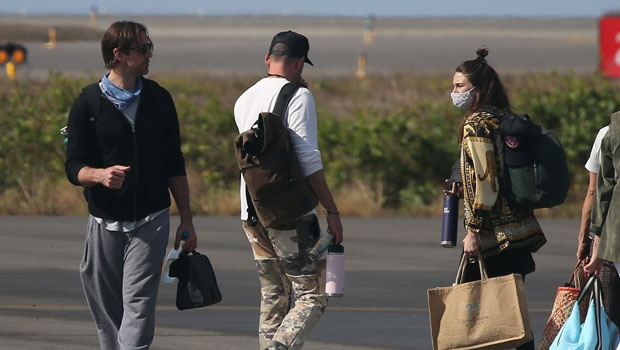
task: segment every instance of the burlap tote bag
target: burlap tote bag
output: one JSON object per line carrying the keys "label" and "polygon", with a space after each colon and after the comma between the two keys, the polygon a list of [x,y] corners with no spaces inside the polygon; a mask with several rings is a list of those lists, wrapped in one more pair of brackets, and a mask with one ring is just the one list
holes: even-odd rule
{"label": "burlap tote bag", "polygon": [[455,283],[452,287],[444,287],[434,288],[427,290],[428,298],[432,341],[434,350],[456,349],[460,350],[481,349],[489,350],[514,348],[533,339],[525,297],[522,276],[515,274],[488,279],[482,259],[478,257],[482,277],[480,281],[462,283],[463,273],[467,260],[465,253],[461,260]]}

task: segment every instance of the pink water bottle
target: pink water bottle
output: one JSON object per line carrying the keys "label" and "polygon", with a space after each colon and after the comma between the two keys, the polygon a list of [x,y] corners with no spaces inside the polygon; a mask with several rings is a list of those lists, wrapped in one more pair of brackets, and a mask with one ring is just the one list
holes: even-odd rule
{"label": "pink water bottle", "polygon": [[331,244],[328,249],[326,268],[326,292],[328,296],[335,297],[339,297],[343,296],[344,284],[345,262],[344,247],[340,244]]}

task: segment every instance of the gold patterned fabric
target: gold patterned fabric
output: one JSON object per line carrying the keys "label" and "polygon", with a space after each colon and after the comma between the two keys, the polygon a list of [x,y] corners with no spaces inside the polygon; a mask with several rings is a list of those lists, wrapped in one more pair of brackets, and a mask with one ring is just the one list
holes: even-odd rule
{"label": "gold patterned fabric", "polygon": [[480,230],[481,252],[484,258],[498,254],[503,251],[524,248],[532,252],[536,251],[547,241],[531,209],[525,208],[508,202],[502,191],[503,182],[502,157],[502,143],[499,132],[499,121],[497,117],[503,114],[501,111],[489,108],[493,113],[482,111],[470,114],[465,121],[461,146],[461,171],[463,183],[465,224],[467,228]]}

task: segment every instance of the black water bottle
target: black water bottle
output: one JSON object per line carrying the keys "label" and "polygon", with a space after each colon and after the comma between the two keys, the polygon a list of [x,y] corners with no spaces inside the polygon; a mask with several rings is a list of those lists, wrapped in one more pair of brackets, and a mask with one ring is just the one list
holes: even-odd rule
{"label": "black water bottle", "polygon": [[441,247],[452,248],[456,246],[458,217],[459,199],[458,195],[454,194],[449,194],[444,194],[443,211],[443,218],[441,238]]}

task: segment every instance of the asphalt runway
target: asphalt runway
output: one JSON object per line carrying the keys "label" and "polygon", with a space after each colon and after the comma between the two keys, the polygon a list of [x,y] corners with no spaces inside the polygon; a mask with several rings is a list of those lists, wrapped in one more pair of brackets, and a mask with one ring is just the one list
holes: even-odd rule
{"label": "asphalt runway", "polygon": [[[151,63],[151,72],[167,74],[187,73],[220,76],[265,74],[264,58],[273,34],[291,28],[306,35],[310,40],[310,56],[316,67],[307,66],[304,73],[308,77],[351,75],[356,73],[358,58],[363,53],[367,58],[367,70],[369,74],[388,74],[405,71],[451,73],[462,60],[475,58],[475,50],[484,44],[491,50],[487,60],[502,73],[562,71],[595,72],[598,58],[597,19],[520,18],[378,18],[374,27],[374,40],[371,44],[363,41],[365,18],[240,17],[163,17],[130,18],[146,23],[155,44],[155,51]],[[55,49],[47,49],[43,43],[25,43],[30,51],[28,64],[20,67],[20,76],[34,78],[46,78],[49,71],[58,71],[69,75],[98,76],[104,72],[99,43],[95,41],[77,41],[73,42],[59,42]],[[24,23],[46,27],[62,25],[87,25],[87,17],[18,17],[5,15],[0,18],[4,23]],[[108,25],[121,17],[101,17],[95,27],[103,32]]]}
{"label": "asphalt runway", "polygon": [[[450,285],[454,281],[461,245],[454,250],[439,246],[441,218],[385,218],[369,219],[345,218],[346,276],[345,297],[330,299],[327,311],[313,332],[305,349],[312,350],[416,349],[421,350],[431,349],[426,293],[428,288]],[[86,217],[0,217],[0,325],[0,348],[21,350],[40,349],[98,349],[96,332],[82,292],[78,269],[83,248]],[[158,302],[156,337],[152,349],[221,349],[244,350],[256,348],[258,342],[255,335],[258,322],[259,286],[250,249],[237,218],[221,217],[197,217],[195,223],[199,236],[199,251],[208,255],[214,266],[223,296],[221,304],[197,310],[177,311],[174,305],[175,285],[161,284]],[[549,241],[535,256],[537,271],[526,278],[526,292],[535,338],[539,340],[554,299],[556,288],[566,282],[574,266],[578,220],[545,220],[540,221]],[[174,216],[172,227],[178,222]]]}

